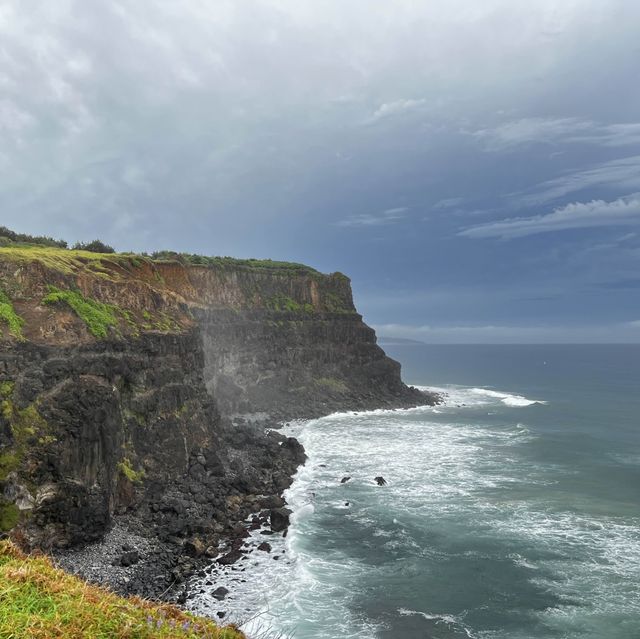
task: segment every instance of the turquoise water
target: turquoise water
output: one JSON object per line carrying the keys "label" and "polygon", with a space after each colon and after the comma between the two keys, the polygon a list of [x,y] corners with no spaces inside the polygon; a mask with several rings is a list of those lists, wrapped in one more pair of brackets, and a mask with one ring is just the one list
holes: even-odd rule
{"label": "turquoise water", "polygon": [[[387,353],[402,362],[405,381],[448,393],[444,407],[335,415],[296,427],[310,457],[287,496],[297,515],[287,539],[274,543],[274,553],[281,553],[280,562],[267,557],[252,561],[255,576],[237,580],[229,603],[238,619],[258,614],[246,627],[287,633],[296,638],[448,638],[517,639],[640,638],[640,346],[386,346]],[[372,479],[383,474],[389,485],[380,488]],[[197,603],[206,610],[206,597]],[[343,475],[353,479],[341,485]]]}

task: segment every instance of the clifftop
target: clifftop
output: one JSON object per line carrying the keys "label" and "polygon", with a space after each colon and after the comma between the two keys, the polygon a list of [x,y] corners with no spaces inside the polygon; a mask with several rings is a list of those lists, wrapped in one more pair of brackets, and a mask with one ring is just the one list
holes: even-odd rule
{"label": "clifftop", "polygon": [[6,309],[0,312],[0,334],[6,339],[25,339],[39,343],[59,344],[110,337],[115,339],[147,332],[182,333],[193,326],[193,312],[197,309],[267,312],[277,314],[355,314],[348,277],[338,273],[326,275],[304,265],[266,260],[242,260],[230,258],[211,258],[164,253],[157,258],[142,255],[93,252],[35,245],[0,247],[0,302]]}

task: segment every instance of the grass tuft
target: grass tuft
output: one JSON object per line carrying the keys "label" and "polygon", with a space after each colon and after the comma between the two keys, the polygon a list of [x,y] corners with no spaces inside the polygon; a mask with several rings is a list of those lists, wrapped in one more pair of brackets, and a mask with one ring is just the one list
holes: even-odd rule
{"label": "grass tuft", "polygon": [[0,637],[6,639],[148,639],[245,639],[244,635],[233,626],[219,627],[213,621],[193,616],[171,605],[156,604],[137,598],[122,598],[104,589],[87,583],[54,567],[50,560],[43,556],[25,556],[10,542],[0,542]]}
{"label": "grass tuft", "polygon": [[0,289],[0,321],[4,322],[8,327],[9,333],[16,338],[21,340],[24,339],[22,333],[22,328],[24,324],[24,320],[15,312],[13,305],[10,299],[2,289]]}
{"label": "grass tuft", "polygon": [[116,307],[109,305],[84,297],[80,292],[69,290],[64,291],[52,286],[51,285],[49,294],[42,301],[46,304],[54,304],[63,303],[69,306],[85,324],[92,335],[98,338],[107,338],[109,327],[118,327],[118,310]]}
{"label": "grass tuft", "polygon": [[125,457],[117,466],[119,472],[127,479],[134,484],[141,484],[145,476],[145,471],[143,470],[137,471],[133,468],[129,459]]}
{"label": "grass tuft", "polygon": [[279,312],[302,313],[300,312],[309,313],[313,313],[314,309],[313,305],[309,303],[300,303],[289,297],[282,295],[276,295],[265,301],[265,306],[270,310]]}

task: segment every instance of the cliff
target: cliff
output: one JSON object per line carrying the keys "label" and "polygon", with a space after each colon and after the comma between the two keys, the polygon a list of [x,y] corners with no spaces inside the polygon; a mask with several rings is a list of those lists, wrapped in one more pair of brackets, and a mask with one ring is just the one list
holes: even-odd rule
{"label": "cliff", "polygon": [[[0,528],[28,548],[61,549],[97,540],[118,520],[129,530],[177,548],[181,554],[199,555],[252,513],[270,505],[289,484],[305,453],[296,440],[266,431],[265,427],[291,418],[316,416],[337,410],[411,406],[435,400],[401,383],[399,364],[386,357],[353,305],[349,280],[342,274],[325,275],[302,265],[264,261],[209,258],[196,265],[184,259],[154,259],[137,255],[96,253],[35,246],[0,247]],[[155,572],[153,585],[146,574],[127,589],[156,595],[167,588],[163,573],[175,564],[175,557],[157,544],[147,563]]]}

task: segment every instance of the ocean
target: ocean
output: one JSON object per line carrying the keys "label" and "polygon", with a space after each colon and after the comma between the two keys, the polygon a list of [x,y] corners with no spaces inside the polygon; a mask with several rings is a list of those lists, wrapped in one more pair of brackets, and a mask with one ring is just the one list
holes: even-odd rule
{"label": "ocean", "polygon": [[[285,636],[297,639],[458,639],[640,639],[640,345],[439,346],[410,344],[384,347],[388,354],[402,363],[405,382],[446,393],[446,403],[434,408],[337,414],[289,427],[305,446],[309,458],[285,496],[295,512],[287,538],[254,534],[250,543],[270,542],[271,552],[253,551],[242,564],[199,580],[200,592],[190,603],[194,610],[241,623],[251,638]],[[213,599],[210,592],[222,584],[231,590],[224,602]],[[378,486],[374,477],[383,475],[388,485]]]}

